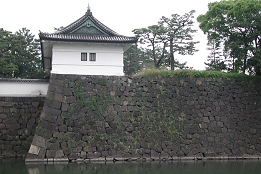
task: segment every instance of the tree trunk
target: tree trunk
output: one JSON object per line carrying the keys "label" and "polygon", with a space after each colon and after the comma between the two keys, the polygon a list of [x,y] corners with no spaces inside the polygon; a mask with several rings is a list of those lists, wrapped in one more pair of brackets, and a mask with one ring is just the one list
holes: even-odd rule
{"label": "tree trunk", "polygon": [[244,57],[243,66],[243,70],[242,68],[243,74],[245,74],[246,68],[246,59],[248,58]]}
{"label": "tree trunk", "polygon": [[174,67],[174,57],[173,44],[173,38],[170,38],[170,60],[171,70],[172,70],[176,69]]}
{"label": "tree trunk", "polygon": [[157,63],[155,51],[155,46],[156,45],[152,44],[153,49],[152,50],[152,55],[153,53],[152,57],[153,55],[154,64],[155,68],[159,68],[157,65]]}

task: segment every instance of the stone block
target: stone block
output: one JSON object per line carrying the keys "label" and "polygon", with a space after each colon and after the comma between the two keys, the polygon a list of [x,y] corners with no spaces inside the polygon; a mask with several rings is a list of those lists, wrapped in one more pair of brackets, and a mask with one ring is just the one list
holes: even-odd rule
{"label": "stone block", "polygon": [[[64,124],[64,120],[61,116],[57,116],[57,121],[56,119],[57,126],[60,126]],[[52,121],[52,123],[53,123],[53,122]]]}
{"label": "stone block", "polygon": [[202,153],[198,153],[195,155],[195,159],[200,160],[204,159],[203,158],[203,154]]}
{"label": "stone block", "polygon": [[[64,142],[59,143],[62,145],[60,145],[62,149],[63,149],[67,148],[67,144],[68,143]],[[65,141],[64,139],[63,141]]]}
{"label": "stone block", "polygon": [[63,87],[63,83],[64,84],[62,80],[58,80],[53,78],[50,78],[50,84],[53,84],[55,86],[59,86]]}
{"label": "stone block", "polygon": [[55,158],[56,152],[56,150],[47,150],[46,153],[46,158]]}
{"label": "stone block", "polygon": [[14,104],[14,102],[13,102],[9,101],[11,102],[5,101],[7,102],[3,101],[0,101],[0,106],[9,107],[13,106]]}
{"label": "stone block", "polygon": [[0,129],[5,129],[5,124],[0,124]]}
{"label": "stone block", "polygon": [[40,104],[40,102],[32,102],[32,106],[36,108],[38,108]]}
{"label": "stone block", "polygon": [[34,118],[30,118],[32,119],[28,120],[27,125],[27,127],[32,127],[35,123],[36,125],[36,119]]}
{"label": "stone block", "polygon": [[127,126],[126,131],[131,132],[135,129],[131,126],[129,127],[128,128]]}
{"label": "stone block", "polygon": [[20,150],[16,152],[16,154],[20,159],[20,157],[24,158],[28,152],[29,151],[23,150],[20,149]]}
{"label": "stone block", "polygon": [[186,156],[182,157],[179,158],[182,160],[195,160],[195,157],[193,156],[184,157]]}
{"label": "stone block", "polygon": [[39,155],[38,153],[38,158],[45,158],[46,153],[46,149],[44,148],[40,148]]}
{"label": "stone block", "polygon": [[55,158],[63,158],[64,156],[64,154],[62,150],[57,150],[55,154]]}
{"label": "stone block", "polygon": [[83,151],[80,152],[80,156],[83,160],[84,159],[87,157],[87,153]]}
{"label": "stone block", "polygon": [[70,105],[66,103],[62,103],[62,105],[61,110],[64,111],[68,111],[69,106]]}
{"label": "stone block", "polygon": [[50,150],[59,150],[60,149],[60,145],[57,141],[56,143],[52,143],[50,146]]}
{"label": "stone block", "polygon": [[74,96],[70,96],[65,98],[65,103],[66,103],[70,104],[75,102],[75,97]]}
{"label": "stone block", "polygon": [[45,121],[56,124],[57,120],[57,116],[58,118],[59,116],[52,115],[43,113],[41,116],[41,121]]}
{"label": "stone block", "polygon": [[55,93],[54,96],[54,100],[60,102],[65,102],[66,98],[61,94]]}
{"label": "stone block", "polygon": [[35,135],[33,139],[32,145],[38,146],[44,148],[46,148],[46,139],[40,136]]}
{"label": "stone block", "polygon": [[67,132],[67,126],[65,125],[60,126],[58,128],[59,132]]}
{"label": "stone block", "polygon": [[170,159],[170,155],[167,153],[162,153],[161,152],[160,157],[161,160],[166,159]]}
{"label": "stone block", "polygon": [[28,153],[36,155],[38,155],[40,151],[40,147],[33,145],[31,145]]}
{"label": "stone block", "polygon": [[2,152],[2,156],[11,157],[15,157],[17,155],[16,152],[15,152],[12,150],[3,150]]}
{"label": "stone block", "polygon": [[57,126],[53,123],[48,122],[43,120],[41,120],[38,125],[39,127],[44,128],[50,131],[57,131]]}
{"label": "stone block", "polygon": [[[65,121],[66,125],[72,127],[74,127],[74,121],[71,119],[69,119]],[[68,129],[68,131],[69,131],[69,130]]]}
{"label": "stone block", "polygon": [[254,135],[255,133],[256,135],[257,130],[253,128],[251,128],[249,132]]}
{"label": "stone block", "polygon": [[79,158],[79,157],[78,153],[73,153],[68,156],[69,160],[75,160]]}
{"label": "stone block", "polygon": [[44,107],[43,111],[47,113],[48,114],[56,116],[60,116],[61,112],[62,111],[51,107]]}
{"label": "stone block", "polygon": [[260,144],[256,144],[255,147],[255,149],[259,152],[261,152],[261,145]]}
{"label": "stone block", "polygon": [[60,110],[61,108],[61,102],[59,101],[54,100],[51,105],[53,108]]}
{"label": "stone block", "polygon": [[101,157],[101,153],[99,152],[94,152],[93,154],[95,158],[97,158]]}
{"label": "stone block", "polygon": [[21,125],[19,124],[6,124],[6,129],[15,130],[17,130],[21,128]]}
{"label": "stone block", "polygon": [[203,122],[206,123],[210,123],[209,117],[205,117],[204,115],[203,120]]}
{"label": "stone block", "polygon": [[154,150],[151,150],[150,158],[155,159],[155,160],[160,159],[160,154]]}
{"label": "stone block", "polygon": [[76,153],[80,153],[82,151],[82,147],[77,147],[75,148],[74,148],[73,152]]}
{"label": "stone block", "polygon": [[87,152],[86,158],[91,159],[95,158],[94,153],[92,152]]}
{"label": "stone block", "polygon": [[141,157],[140,154],[136,153],[131,153],[131,159],[137,160],[138,159]]}

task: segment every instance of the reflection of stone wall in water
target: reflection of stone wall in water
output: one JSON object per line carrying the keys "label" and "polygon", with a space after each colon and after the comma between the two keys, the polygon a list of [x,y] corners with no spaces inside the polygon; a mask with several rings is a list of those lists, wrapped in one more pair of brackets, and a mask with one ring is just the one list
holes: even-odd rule
{"label": "reflection of stone wall in water", "polygon": [[129,159],[148,158],[157,159],[164,158],[187,157],[229,156],[233,157],[237,156],[256,155],[261,156],[261,121],[259,117],[260,109],[260,81],[253,79],[187,78],[167,77],[136,77],[132,79],[125,77],[60,75],[52,74],[49,89],[45,103],[27,159],[40,159],[67,158],[71,160],[78,159]]}
{"label": "reflection of stone wall in water", "polygon": [[29,148],[35,132],[35,128],[37,125],[39,118],[44,102],[45,97],[0,97],[0,157],[14,157],[25,156]]}

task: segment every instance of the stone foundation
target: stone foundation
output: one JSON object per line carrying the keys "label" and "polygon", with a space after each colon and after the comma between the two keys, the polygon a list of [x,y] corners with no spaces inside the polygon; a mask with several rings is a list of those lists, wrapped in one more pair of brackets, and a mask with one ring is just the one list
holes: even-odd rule
{"label": "stone foundation", "polygon": [[0,157],[24,157],[27,153],[35,133],[35,129],[38,123],[40,115],[44,102],[45,97],[0,97]]}
{"label": "stone foundation", "polygon": [[260,113],[261,101],[260,90],[261,82],[257,79],[237,79],[203,78],[152,77],[138,77],[131,79],[127,77],[62,75],[52,74],[48,91],[41,117],[27,157],[27,161],[60,160],[68,160],[72,161],[79,160],[141,160],[146,159],[157,160],[186,158],[190,159],[223,158],[258,158],[261,154],[261,124]]}

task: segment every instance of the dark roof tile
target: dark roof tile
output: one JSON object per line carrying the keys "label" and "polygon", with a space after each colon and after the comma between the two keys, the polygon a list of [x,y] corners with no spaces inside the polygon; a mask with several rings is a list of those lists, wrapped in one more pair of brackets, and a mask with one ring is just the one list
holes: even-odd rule
{"label": "dark roof tile", "polygon": [[97,42],[117,42],[132,43],[137,42],[137,38],[135,37],[117,36],[113,36],[95,35],[89,35],[71,34],[63,34],[55,33],[51,34],[45,33],[40,33],[39,35],[42,40],[49,40],[60,41],[58,40],[65,41],[71,41],[78,42],[76,41],[84,42],[82,41]]}
{"label": "dark roof tile", "polygon": [[[139,38],[133,37],[129,37],[121,35],[112,30],[106,26],[94,17],[91,12],[89,6],[86,14],[74,22],[58,31],[54,33],[48,34],[50,33],[42,33],[41,31],[39,35],[41,40],[65,41],[79,42],[102,42],[121,43],[136,43],[138,39]],[[86,22],[87,20],[91,20],[95,25],[96,26],[105,33],[106,33],[106,35],[102,35],[82,34],[73,34],[72,32]]]}

